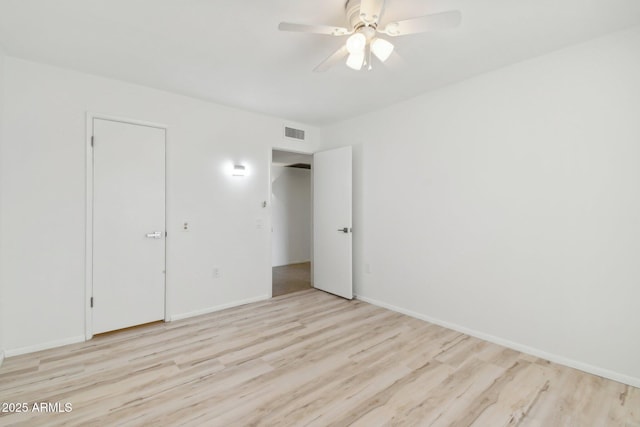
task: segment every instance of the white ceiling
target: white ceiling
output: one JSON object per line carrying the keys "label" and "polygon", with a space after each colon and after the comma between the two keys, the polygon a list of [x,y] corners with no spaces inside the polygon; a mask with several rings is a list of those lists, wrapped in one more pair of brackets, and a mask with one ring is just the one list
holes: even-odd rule
{"label": "white ceiling", "polygon": [[313,68],[341,45],[344,39],[310,34],[278,32],[279,21],[346,26],[343,0],[0,0],[0,45],[11,55],[123,80],[309,124],[323,125],[377,109],[424,92],[491,70],[640,23],[640,0],[388,0],[382,22],[454,9],[462,10],[463,24],[456,30],[394,38],[393,42],[404,63],[377,67],[369,72],[354,72],[342,64],[325,73],[312,73]]}

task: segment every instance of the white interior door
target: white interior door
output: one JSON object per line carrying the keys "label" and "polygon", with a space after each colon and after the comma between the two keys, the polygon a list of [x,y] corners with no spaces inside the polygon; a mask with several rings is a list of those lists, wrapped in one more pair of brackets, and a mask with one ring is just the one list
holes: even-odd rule
{"label": "white interior door", "polygon": [[93,119],[93,333],[100,333],[164,319],[165,293],[165,129],[107,120]]}
{"label": "white interior door", "polygon": [[313,259],[314,263],[314,287],[348,299],[353,298],[352,283],[352,153],[351,146],[314,153],[313,175],[314,243]]}

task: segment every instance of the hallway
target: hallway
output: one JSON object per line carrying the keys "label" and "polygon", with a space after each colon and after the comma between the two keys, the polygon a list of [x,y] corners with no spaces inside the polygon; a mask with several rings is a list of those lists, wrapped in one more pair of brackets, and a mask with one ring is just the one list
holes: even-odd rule
{"label": "hallway", "polygon": [[310,278],[311,262],[306,262],[302,263],[281,266],[272,268],[273,297],[312,288]]}

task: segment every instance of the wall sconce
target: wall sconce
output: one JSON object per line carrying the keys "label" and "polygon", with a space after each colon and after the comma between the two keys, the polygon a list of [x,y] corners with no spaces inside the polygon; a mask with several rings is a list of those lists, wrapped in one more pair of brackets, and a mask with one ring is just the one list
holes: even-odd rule
{"label": "wall sconce", "polygon": [[233,169],[232,176],[245,176],[246,174],[246,170],[245,166],[241,165],[234,165]]}

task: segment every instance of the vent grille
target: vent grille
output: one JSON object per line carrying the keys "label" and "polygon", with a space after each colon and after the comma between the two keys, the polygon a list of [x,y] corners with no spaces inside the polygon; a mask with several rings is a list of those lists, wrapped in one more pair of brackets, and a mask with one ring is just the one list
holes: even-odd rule
{"label": "vent grille", "polygon": [[297,129],[289,127],[285,127],[285,137],[304,141],[305,139],[305,131],[300,129]]}

